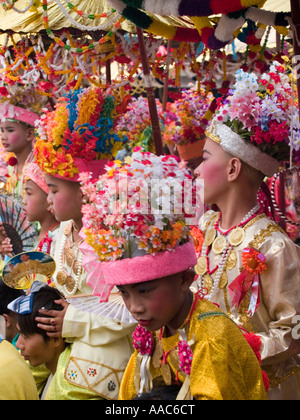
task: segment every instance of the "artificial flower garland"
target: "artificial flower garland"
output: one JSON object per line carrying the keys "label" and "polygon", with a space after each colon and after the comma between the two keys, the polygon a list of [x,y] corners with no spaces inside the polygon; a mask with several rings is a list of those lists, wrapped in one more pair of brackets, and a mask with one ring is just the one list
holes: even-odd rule
{"label": "artificial flower garland", "polygon": [[99,88],[91,88],[83,90],[75,91],[69,94],[67,102],[64,98],[56,105],[56,111],[49,112],[42,117],[37,128],[39,136],[36,142],[34,152],[36,161],[46,174],[59,175],[65,178],[71,178],[80,171],[74,161],[75,158],[83,158],[88,161],[106,159],[111,159],[116,156],[118,152],[122,147],[123,142],[117,135],[113,134],[114,122],[117,113],[116,111],[117,107],[116,100],[110,91],[104,91]]}
{"label": "artificial flower garland", "polygon": [[163,133],[164,142],[179,145],[193,144],[202,138],[208,125],[208,119],[207,117],[210,106],[214,98],[212,93],[199,92],[194,89],[190,89],[183,92],[180,98],[172,104],[169,104],[169,108],[166,114],[165,123],[166,128]]}
{"label": "artificial flower garland", "polygon": [[219,108],[216,113],[216,121],[228,126],[233,132],[238,134],[243,140],[256,146],[262,151],[278,161],[288,161],[290,157],[290,147],[292,146],[296,154],[299,150],[299,140],[300,136],[299,115],[296,97],[293,92],[294,87],[291,81],[292,75],[286,67],[275,61],[271,66],[269,72],[264,74],[259,77],[253,73],[249,74],[240,69],[237,73],[235,85],[230,97],[219,101]]}

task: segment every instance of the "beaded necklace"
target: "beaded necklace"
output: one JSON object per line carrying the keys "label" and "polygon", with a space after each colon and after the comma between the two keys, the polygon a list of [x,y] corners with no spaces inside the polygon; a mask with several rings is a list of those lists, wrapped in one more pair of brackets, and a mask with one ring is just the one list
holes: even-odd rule
{"label": "beaded necklace", "polygon": [[53,231],[58,227],[59,223],[57,223],[51,227],[43,236],[39,242],[38,247],[37,245],[37,250],[45,253],[50,254],[51,246],[51,245],[53,241]]}
{"label": "beaded necklace", "polygon": [[[67,295],[74,295],[78,288],[79,280],[82,270],[82,262],[83,256],[79,249],[79,246],[83,240],[77,243],[75,242],[71,243],[72,238],[73,226],[73,222],[72,222],[66,226],[64,231],[64,235],[59,261],[59,270],[56,277],[58,284],[63,287]],[[77,245],[76,253],[74,252],[73,247]]]}
{"label": "beaded necklace", "polygon": [[[234,267],[236,263],[236,255],[231,252],[235,246],[241,245],[245,237],[245,231],[249,222],[257,216],[260,212],[260,205],[257,203],[253,209],[251,209],[239,224],[224,232],[220,228],[219,224],[221,219],[221,213],[213,228],[209,230],[205,238],[202,248],[201,255],[195,268],[197,274],[200,276],[198,280],[198,285],[200,289],[205,288],[208,292],[206,299],[211,300],[219,288],[225,288],[228,282],[226,269],[228,261],[232,267]],[[215,254],[221,254],[221,261],[212,269],[211,269],[208,256],[211,248]],[[212,277],[213,273],[215,276],[213,281]],[[230,257],[232,261],[229,261]]]}

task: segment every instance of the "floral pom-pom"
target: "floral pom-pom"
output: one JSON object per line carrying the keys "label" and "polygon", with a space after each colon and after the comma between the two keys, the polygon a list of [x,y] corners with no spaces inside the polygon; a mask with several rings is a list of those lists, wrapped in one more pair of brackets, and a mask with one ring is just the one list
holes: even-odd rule
{"label": "floral pom-pom", "polygon": [[140,326],[137,326],[137,327],[133,333],[132,338],[133,336],[133,345],[136,350],[143,356],[143,355],[147,355],[151,356],[153,351],[154,346],[154,342],[152,334],[144,328]]}
{"label": "floral pom-pom", "polygon": [[193,354],[191,349],[189,345],[184,341],[180,341],[178,344],[179,363],[180,369],[180,370],[188,375],[192,374],[191,373],[191,367],[193,358]]}
{"label": "floral pom-pom", "polygon": [[8,160],[8,165],[12,166],[16,166],[18,162],[16,157],[10,157]]}

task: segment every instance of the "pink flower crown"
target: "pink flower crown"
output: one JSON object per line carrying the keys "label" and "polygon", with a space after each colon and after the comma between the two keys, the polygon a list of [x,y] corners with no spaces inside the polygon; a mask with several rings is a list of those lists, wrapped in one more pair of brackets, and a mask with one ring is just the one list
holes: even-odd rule
{"label": "pink flower crown", "polygon": [[[101,300],[106,300],[113,286],[118,285],[144,282],[175,274],[194,266],[196,262],[196,256],[190,233],[190,228],[186,221],[185,208],[192,208],[176,201],[181,200],[186,181],[192,189],[192,180],[190,175],[173,156],[157,156],[147,152],[142,152],[135,150],[131,157],[126,158],[126,164],[119,161],[110,162],[106,167],[106,173],[96,181],[92,181],[90,174],[80,174],[82,190],[86,204],[82,206],[83,220],[83,233],[85,241],[82,250],[86,257],[82,263],[90,271],[97,267],[97,272],[89,276],[88,283],[94,290],[94,294],[101,296]],[[90,264],[93,259],[90,254],[96,254],[98,262],[102,262],[99,271],[99,264]],[[170,190],[175,191],[172,198],[169,194]],[[192,206],[193,194],[190,198]]]}

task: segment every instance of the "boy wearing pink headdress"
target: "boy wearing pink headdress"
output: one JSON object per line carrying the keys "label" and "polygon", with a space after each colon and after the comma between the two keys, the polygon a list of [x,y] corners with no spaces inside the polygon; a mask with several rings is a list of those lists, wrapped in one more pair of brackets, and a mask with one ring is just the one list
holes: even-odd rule
{"label": "boy wearing pink headdress", "polygon": [[[244,400],[267,399],[262,373],[256,356],[239,329],[219,308],[204,299],[200,293],[195,295],[189,290],[195,276],[192,268],[197,260],[193,244],[190,240],[190,228],[186,221],[185,214],[189,208],[188,203],[183,207],[177,200],[192,178],[173,156],[158,157],[152,154],[136,152],[123,164],[117,161],[110,164],[106,173],[96,181],[87,175],[81,176],[86,204],[83,209],[84,238],[89,247],[84,245],[85,258],[91,262],[93,257],[102,261],[100,270],[90,273],[89,282],[101,301],[106,301],[114,286],[118,287],[127,308],[139,324],[133,334],[133,343],[135,350],[126,369],[121,385],[119,399],[130,400],[155,388],[176,384],[181,387],[177,399]],[[168,194],[175,190],[177,195]]]}
{"label": "boy wearing pink headdress", "polygon": [[0,101],[0,118],[1,140],[3,147],[9,158],[8,163],[9,178],[6,187],[7,192],[22,197],[22,191],[24,182],[23,169],[25,165],[33,160],[33,145],[35,138],[35,126],[39,119],[43,107],[47,106],[48,98],[38,93],[35,85],[19,85],[17,81],[15,84],[9,85],[1,90]]}

